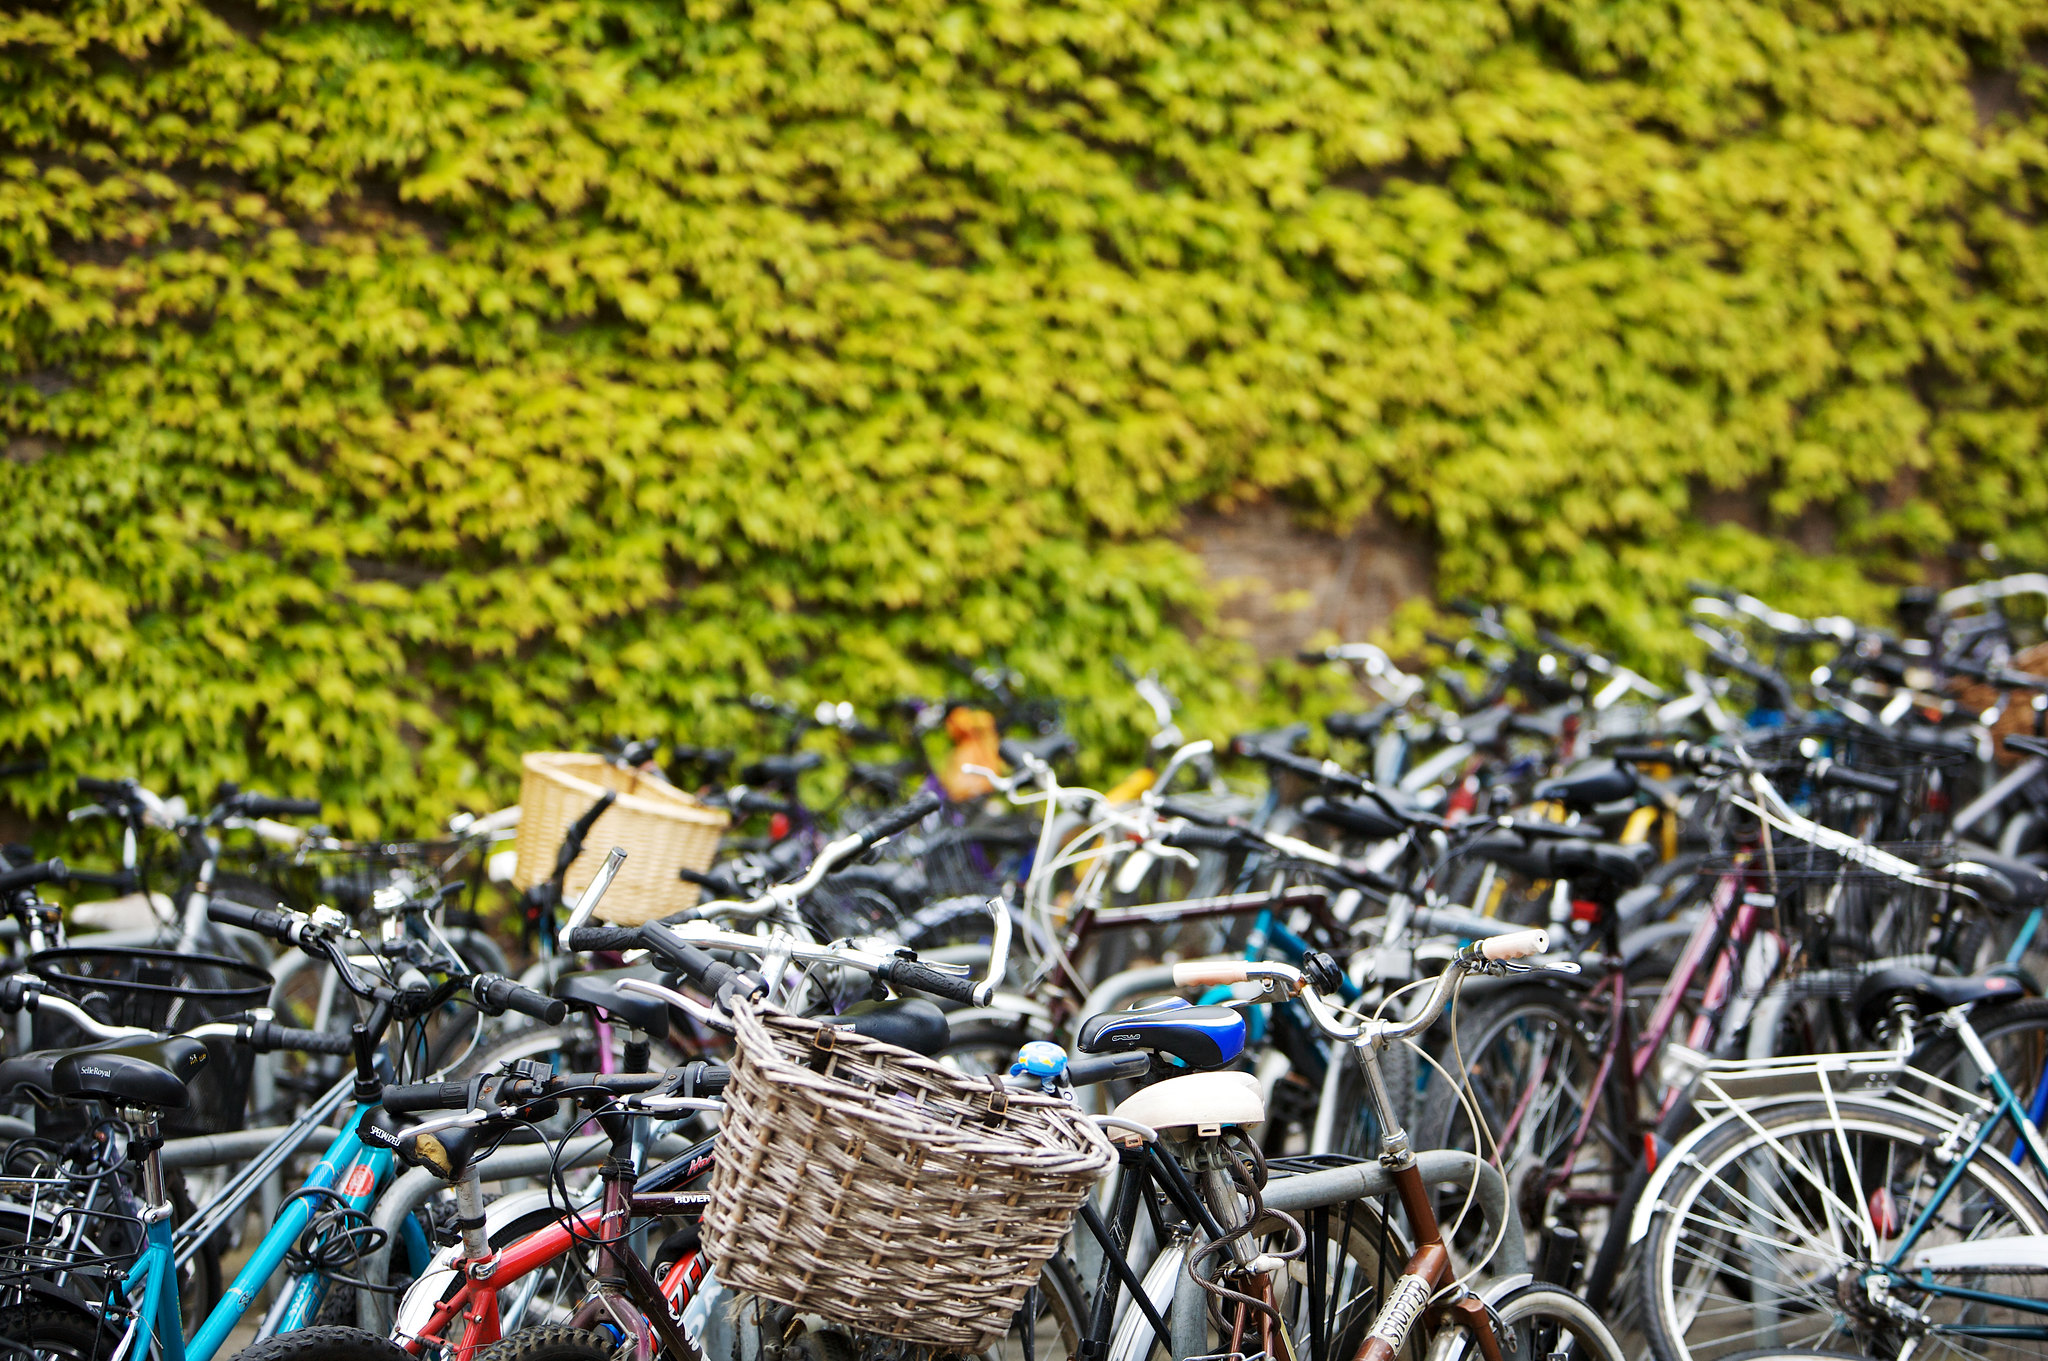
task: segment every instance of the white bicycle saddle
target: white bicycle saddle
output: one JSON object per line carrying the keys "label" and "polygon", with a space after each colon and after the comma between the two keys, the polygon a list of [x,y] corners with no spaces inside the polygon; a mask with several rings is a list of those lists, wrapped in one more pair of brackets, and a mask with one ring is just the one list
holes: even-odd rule
{"label": "white bicycle saddle", "polygon": [[1229,1071],[1190,1074],[1172,1078],[1141,1090],[1119,1104],[1112,1114],[1160,1131],[1190,1127],[1253,1125],[1265,1120],[1265,1106],[1256,1077],[1246,1072]]}

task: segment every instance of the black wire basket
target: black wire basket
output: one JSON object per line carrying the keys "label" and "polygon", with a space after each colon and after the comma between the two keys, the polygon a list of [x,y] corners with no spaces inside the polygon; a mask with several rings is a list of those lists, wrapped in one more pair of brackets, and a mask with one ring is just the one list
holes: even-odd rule
{"label": "black wire basket", "polygon": [[[1954,785],[1970,755],[1958,748],[1837,724],[1792,725],[1764,736],[1744,739],[1743,746],[1762,765],[1779,768],[1778,777],[1823,759],[1843,768],[1888,779],[1900,786],[1897,798],[1882,800],[1882,817],[1874,835],[1892,839],[1929,838],[1944,831],[1955,800]],[[1869,807],[1868,797],[1854,790],[1815,784],[1799,787],[1781,787],[1786,795],[1812,804],[1817,820],[1839,827],[1848,813]]]}
{"label": "black wire basket", "polygon": [[[27,970],[100,1022],[167,1032],[234,1017],[267,1004],[272,986],[271,974],[244,961],[218,956],[133,948],[69,947],[42,951],[28,958]],[[250,1049],[223,1038],[208,1038],[208,1061],[187,1085],[190,1099],[185,1109],[164,1112],[164,1133],[175,1136],[222,1133],[242,1128],[254,1059]],[[72,1048],[95,1042],[68,1020],[49,1011],[36,1012],[32,1039],[38,1049]],[[68,1103],[38,1112],[38,1133],[65,1136],[86,1128],[94,1118],[87,1107]]]}
{"label": "black wire basket", "polygon": [[419,898],[458,878],[466,877],[475,843],[458,840],[408,842],[357,842],[306,850],[262,862],[258,875],[273,884],[285,901],[303,909],[319,904],[332,905],[360,922],[368,914],[379,892],[395,890],[409,898]]}
{"label": "black wire basket", "polygon": [[1881,842],[1836,849],[1778,837],[1770,847],[1708,857],[1699,870],[1704,877],[1741,876],[1743,892],[1757,895],[1790,931],[1804,935],[1817,963],[1842,965],[1907,956],[1950,957],[1960,964],[1979,947],[1988,930],[1991,905],[1971,889],[1931,877],[1925,872],[1966,855],[1941,842]]}

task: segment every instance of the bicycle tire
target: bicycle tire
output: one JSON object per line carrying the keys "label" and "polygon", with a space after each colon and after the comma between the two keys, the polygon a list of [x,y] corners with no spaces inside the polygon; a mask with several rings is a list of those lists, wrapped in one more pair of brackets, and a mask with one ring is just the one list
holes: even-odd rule
{"label": "bicycle tire", "polygon": [[[1345,1359],[1358,1353],[1386,1294],[1404,1270],[1410,1252],[1403,1236],[1383,1215],[1380,1201],[1356,1200],[1291,1214],[1311,1239],[1301,1256],[1271,1278],[1299,1356],[1310,1356],[1318,1329],[1325,1342],[1320,1354]],[[1155,1341],[1149,1350],[1120,1353],[1113,1342],[1108,1361],[1166,1361],[1167,1349]],[[1395,1354],[1398,1361],[1421,1361],[1424,1340],[1412,1334],[1408,1344]],[[1276,1243],[1289,1236],[1273,1219],[1255,1231],[1254,1238]],[[1213,1322],[1205,1320],[1210,1352],[1222,1351]],[[1308,1263],[1318,1237],[1323,1264],[1319,1274]],[[1318,1279],[1329,1284],[1321,1301],[1314,1299],[1311,1283]]]}
{"label": "bicycle tire", "polygon": [[279,1334],[251,1345],[236,1355],[235,1361],[413,1361],[404,1349],[387,1339],[354,1327],[322,1325]]}
{"label": "bicycle tire", "polygon": [[[1633,1121],[1615,1076],[1597,1093],[1588,1091],[1600,1068],[1600,1045],[1583,1031],[1587,1004],[1602,1000],[1592,989],[1543,983],[1495,993],[1457,1016],[1458,1049],[1480,1113],[1496,1139],[1506,1136],[1500,1162],[1534,1249],[1536,1233],[1549,1215],[1549,1184],[1567,1156],[1574,1153],[1572,1178],[1559,1190],[1618,1195],[1632,1167]],[[1473,1150],[1471,1127],[1457,1088],[1431,1070],[1416,1125],[1419,1147]],[[1438,1197],[1438,1216],[1448,1227],[1466,1199],[1464,1189]],[[1586,1141],[1573,1151],[1571,1143],[1588,1100],[1598,1104]],[[1463,1251],[1484,1250],[1475,1229],[1461,1232],[1457,1246]],[[1437,1046],[1438,1061],[1453,1067],[1451,1045]],[[1603,1228],[1597,1221],[1577,1226],[1596,1241]]]}
{"label": "bicycle tire", "polygon": [[[1970,1023],[1995,1060],[2023,1106],[2030,1106],[2041,1083],[2048,1080],[2048,999],[2030,998],[2002,1004],[1979,1005],[1970,1012]],[[1969,1090],[1982,1090],[1982,1077],[1955,1032],[1943,1030],[1916,1048],[1912,1068]]]}
{"label": "bicycle tire", "polygon": [[[1908,1108],[1876,1101],[1789,1100],[1718,1120],[1664,1186],[1644,1243],[1643,1318],[1657,1361],[1729,1361],[1756,1341],[1832,1348],[1846,1344],[1869,1356],[1891,1355],[1904,1341],[1881,1315],[1852,1316],[1837,1287],[1856,1262],[1834,1243],[1858,1241],[1866,1225],[1876,1232],[1913,1223],[1920,1207],[1898,1195],[1922,1192],[1923,1166],[1951,1129]],[[2022,1234],[2048,1232],[2048,1202],[1994,1153],[1969,1162],[1950,1202],[1957,1220],[1980,1230],[1999,1213]],[[1744,1263],[1763,1263],[1761,1275],[1709,1253],[1718,1243],[1738,1242]],[[1768,1255],[1787,1231],[1803,1239],[1776,1255],[1791,1259],[1780,1269]],[[1779,1282],[1825,1282],[1801,1300]],[[1841,1219],[1835,1208],[1859,1205],[1860,1224]],[[1729,1334],[1721,1325],[1758,1321],[1758,1326]],[[1807,1319],[1776,1301],[1811,1305]],[[1835,1175],[1850,1170],[1843,1150],[1855,1159],[1853,1184]],[[1817,1205],[1821,1222],[1810,1225],[1799,1217]],[[1716,1289],[1726,1289],[1730,1303],[1714,1304]],[[1883,1179],[1865,1188],[1866,1175],[1880,1171]]]}
{"label": "bicycle tire", "polygon": [[[1504,1354],[1525,1360],[1565,1357],[1572,1361],[1630,1361],[1600,1315],[1586,1302],[1562,1287],[1539,1282],[1516,1288],[1493,1305],[1494,1314],[1509,1332]],[[1446,1324],[1434,1336],[1428,1361],[1464,1361],[1476,1354],[1471,1334],[1455,1324]]]}
{"label": "bicycle tire", "polygon": [[0,1311],[0,1361],[99,1361],[110,1354],[123,1336],[123,1329],[105,1327],[103,1317],[75,1306],[46,1302],[32,1302]]}
{"label": "bicycle tire", "polygon": [[610,1361],[617,1349],[608,1336],[591,1330],[559,1325],[542,1325],[519,1329],[476,1353],[475,1361]]}

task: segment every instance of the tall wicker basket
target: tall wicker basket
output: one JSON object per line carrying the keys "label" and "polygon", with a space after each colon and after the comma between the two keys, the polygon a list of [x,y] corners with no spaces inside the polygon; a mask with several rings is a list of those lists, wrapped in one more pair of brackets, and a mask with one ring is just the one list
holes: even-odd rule
{"label": "tall wicker basket", "polygon": [[703,870],[710,865],[729,817],[662,781],[591,753],[529,753],[523,757],[514,884],[523,890],[549,878],[567,828],[610,789],[619,796],[592,827],[583,852],[571,866],[565,880],[565,900],[571,902],[593,878],[612,847],[623,847],[629,856],[597,909],[597,918],[618,925],[638,925],[690,907],[696,902],[699,889],[678,879],[679,869]]}
{"label": "tall wicker basket", "polygon": [[864,1331],[966,1353],[979,1353],[998,1342],[1094,1184],[1116,1160],[1109,1143],[1078,1109],[1059,1099],[1003,1091],[997,1079],[968,1077],[911,1052],[758,1004],[734,1003],[737,1036],[702,1242],[724,1284]]}

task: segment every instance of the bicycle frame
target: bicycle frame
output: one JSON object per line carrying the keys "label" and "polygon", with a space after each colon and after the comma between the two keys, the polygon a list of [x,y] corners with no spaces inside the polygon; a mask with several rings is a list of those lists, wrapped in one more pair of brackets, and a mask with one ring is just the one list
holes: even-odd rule
{"label": "bicycle frame", "polygon": [[[607,1315],[629,1329],[642,1361],[651,1361],[665,1341],[673,1348],[688,1305],[707,1276],[701,1252],[685,1253],[656,1283],[630,1250],[618,1253],[612,1246],[630,1219],[702,1214],[710,1195],[653,1189],[672,1180],[689,1180],[709,1168],[716,1141],[706,1140],[650,1172],[636,1184],[618,1158],[630,1130],[614,1128],[614,1157],[607,1165],[601,1206],[576,1212],[497,1251],[483,1239],[480,1252],[466,1251],[449,1265],[463,1278],[417,1330],[400,1336],[401,1346],[416,1356],[437,1345],[449,1361],[471,1361],[477,1351],[502,1337],[500,1292],[571,1253],[580,1241],[597,1240],[599,1293],[578,1312],[586,1327]],[[665,1302],[667,1316],[656,1321],[645,1313],[658,1300]],[[452,1343],[448,1334],[459,1322],[461,1333]],[[464,1193],[464,1183],[457,1181],[458,1201]]]}
{"label": "bicycle frame", "polygon": [[[2035,1119],[2031,1118],[1968,1020],[1963,1009],[1949,1013],[1947,1020],[1986,1079],[1994,1096],[1991,1112],[1981,1121],[1967,1149],[1954,1160],[1924,1208],[1902,1236],[1895,1250],[1866,1276],[1880,1276],[1888,1283],[1909,1283],[1914,1290],[1933,1296],[2010,1309],[2043,1319],[2040,1325],[1936,1325],[1935,1334],[2048,1340],[2048,1298],[2015,1296],[1940,1283],[1927,1268],[1913,1280],[1910,1264],[1918,1240],[1937,1219],[1941,1209],[1963,1177],[1971,1161],[1983,1154],[1994,1133],[2009,1122],[2018,1138],[2014,1161],[2023,1150],[2041,1176],[2048,1177],[2048,1150]],[[1982,1246],[1992,1253],[2011,1253],[2015,1240],[2011,1237],[1987,1240]],[[1996,1256],[1986,1256],[1986,1265],[2000,1265]],[[1952,1245],[1947,1254],[1960,1257],[1953,1249],[1971,1244]],[[2048,1235],[2035,1240],[2048,1246]]]}
{"label": "bicycle frame", "polygon": [[[146,1230],[144,1246],[121,1283],[122,1296],[141,1300],[127,1338],[114,1355],[139,1361],[154,1345],[162,1361],[211,1361],[296,1244],[314,1214],[316,1198],[366,1211],[387,1179],[393,1160],[391,1152],[363,1144],[357,1131],[361,1121],[375,1106],[359,1107],[260,1241],[217,1305],[189,1340],[184,1335],[178,1268],[191,1249],[181,1252],[170,1221],[171,1210],[164,1186],[154,1119],[135,1119],[139,1142],[148,1148],[143,1164]],[[317,1314],[328,1288],[325,1277],[317,1272],[296,1275],[276,1307],[276,1332],[307,1327]],[[427,1241],[414,1220],[409,1222],[406,1240],[413,1256],[423,1263]]]}

